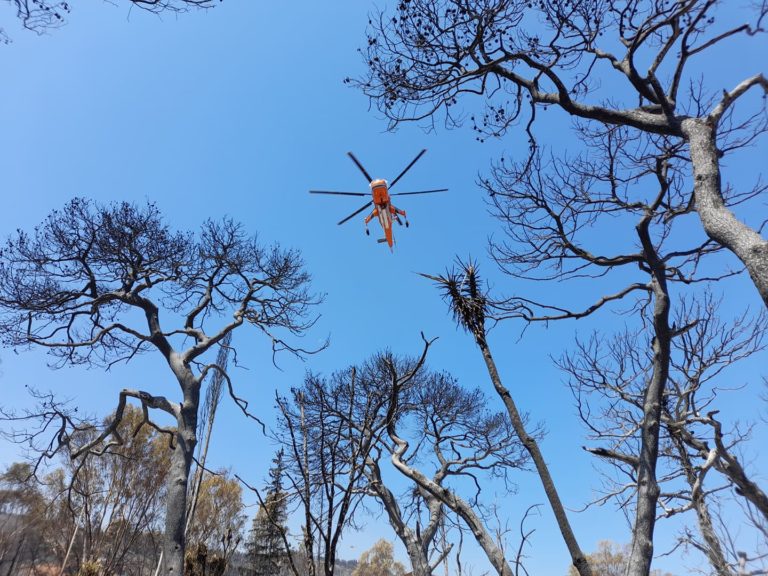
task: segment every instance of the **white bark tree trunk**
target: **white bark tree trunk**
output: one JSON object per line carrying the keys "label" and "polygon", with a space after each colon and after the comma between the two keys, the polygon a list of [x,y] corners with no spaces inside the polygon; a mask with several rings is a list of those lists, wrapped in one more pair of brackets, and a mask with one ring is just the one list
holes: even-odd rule
{"label": "white bark tree trunk", "polygon": [[[386,511],[392,528],[405,547],[411,564],[411,576],[432,576],[432,571],[428,560],[429,546],[434,536],[434,529],[426,537],[422,534],[422,538],[408,526],[402,516],[401,510],[394,495],[382,482],[379,468],[377,462],[370,462],[368,468],[368,477],[371,482],[371,486]],[[442,503],[430,495],[431,501],[429,505],[430,513],[430,521],[441,514]]]}
{"label": "white bark tree trunk", "polygon": [[462,518],[477,542],[483,550],[494,569],[501,576],[515,576],[507,561],[502,550],[498,547],[492,535],[488,533],[482,520],[469,504],[449,489],[439,485],[429,478],[403,461],[402,454],[408,449],[408,442],[398,437],[391,423],[389,427],[390,438],[394,441],[397,446],[391,457],[392,462],[396,469],[426,491],[433,495]]}
{"label": "white bark tree trunk", "polygon": [[184,576],[185,536],[188,486],[195,447],[197,443],[197,424],[200,390],[199,383],[187,367],[175,368],[184,396],[184,400],[178,412],[174,449],[172,453],[167,485],[167,497],[166,522],[161,576]]}
{"label": "white bark tree trunk", "polygon": [[718,153],[714,128],[710,119],[691,118],[682,121],[682,131],[689,144],[694,176],[694,193],[697,213],[708,236],[734,253],[744,264],[764,303],[768,308],[768,241],[757,232],[736,218],[732,211],[724,204]]}

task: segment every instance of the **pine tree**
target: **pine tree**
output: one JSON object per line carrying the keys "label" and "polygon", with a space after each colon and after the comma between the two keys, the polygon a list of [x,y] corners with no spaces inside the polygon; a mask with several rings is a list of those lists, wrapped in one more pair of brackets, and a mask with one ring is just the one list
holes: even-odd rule
{"label": "pine tree", "polygon": [[248,564],[247,575],[252,576],[276,576],[286,573],[288,565],[288,554],[283,536],[287,533],[286,523],[287,519],[287,497],[282,485],[285,466],[283,459],[283,451],[279,450],[273,460],[273,465],[269,472],[270,482],[265,496],[253,521],[247,548]]}

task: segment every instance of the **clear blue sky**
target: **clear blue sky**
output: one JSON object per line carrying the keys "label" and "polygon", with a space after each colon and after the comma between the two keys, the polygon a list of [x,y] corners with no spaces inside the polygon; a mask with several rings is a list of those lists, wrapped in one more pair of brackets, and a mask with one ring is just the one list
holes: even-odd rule
{"label": "clear blue sky", "polygon": [[[4,236],[18,228],[29,229],[76,194],[100,200],[154,200],[173,226],[192,229],[207,217],[233,216],[266,240],[301,249],[316,290],[326,294],[321,320],[305,340],[308,347],[330,335],[331,348],[303,363],[285,355],[279,372],[271,365],[267,342],[244,329],[234,336],[244,368],[233,373],[238,389],[267,423],[273,421],[273,392],[300,383],[305,370],[331,373],[386,347],[408,355],[420,351],[420,331],[439,338],[428,361],[432,367],[451,371],[465,384],[491,391],[482,361],[470,338],[456,330],[434,288],[414,272],[441,272],[456,255],[477,257],[497,288],[531,294],[539,287],[515,286],[497,275],[485,257],[487,236],[496,230],[474,181],[499,154],[523,155],[526,141],[518,133],[480,145],[469,128],[429,133],[411,124],[392,134],[362,94],[343,85],[342,79],[364,71],[356,49],[363,44],[370,2],[347,0],[325,3],[298,0],[294,2],[225,2],[209,11],[159,17],[125,6],[93,1],[76,3],[67,25],[41,38],[16,28],[10,7],[0,3],[0,20],[15,42],[0,48],[0,193],[0,232]],[[568,508],[580,509],[600,487],[593,460],[581,450],[585,435],[562,377],[549,362],[571,344],[575,331],[612,330],[624,320],[607,312],[593,321],[530,329],[519,342],[519,325],[494,330],[492,342],[503,374],[521,406],[549,429],[543,448]],[[131,385],[176,394],[161,359],[149,356],[111,371],[68,369],[50,372],[41,353],[0,351],[0,396],[4,405],[25,405],[24,385],[53,390],[93,413],[105,415],[112,409],[117,389]],[[339,227],[334,223],[362,204],[356,199],[309,196],[308,188],[365,189],[365,182],[344,153],[352,149],[375,177],[393,178],[420,149],[430,150],[398,186],[402,189],[450,187],[449,194],[408,198],[399,204],[408,211],[412,227],[398,229],[395,254],[375,243],[376,229],[366,238],[359,218]],[[274,448],[226,402],[213,441],[212,466],[230,467],[256,484],[264,477]],[[532,574],[565,574],[569,561],[548,509],[542,507],[527,565]],[[594,549],[599,540],[629,541],[628,530],[620,514],[610,506],[571,516],[586,549]],[[513,529],[526,506],[546,501],[534,475],[520,475],[520,492],[503,503]],[[733,373],[733,382],[753,382],[725,405],[746,418],[745,406],[759,406],[758,360]],[[387,525],[372,517],[363,532],[349,534],[339,554],[354,558],[381,536],[395,540]],[[760,308],[759,298],[745,279],[728,283],[728,299]],[[768,441],[764,427],[757,430],[750,457],[763,474],[768,473],[766,459],[753,448]],[[729,66],[734,78],[761,70],[757,55]],[[594,300],[594,291],[553,286],[552,293],[566,289],[576,303]],[[668,543],[677,526],[662,523],[657,531],[660,550]],[[681,573],[687,571],[677,559],[661,559],[657,566]],[[17,458],[14,446],[0,445],[0,465]],[[475,552],[470,561],[480,573],[486,564]],[[553,131],[568,120],[557,118],[549,124]],[[765,146],[750,161],[765,159]]]}

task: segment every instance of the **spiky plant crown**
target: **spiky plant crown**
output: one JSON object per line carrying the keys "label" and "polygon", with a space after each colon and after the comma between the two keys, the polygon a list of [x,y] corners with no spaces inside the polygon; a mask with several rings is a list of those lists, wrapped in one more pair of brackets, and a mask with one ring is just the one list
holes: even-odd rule
{"label": "spiky plant crown", "polygon": [[440,288],[456,322],[475,337],[478,343],[484,343],[486,334],[485,323],[487,308],[487,300],[478,271],[477,265],[473,260],[464,261],[457,259],[456,264],[442,276],[421,275],[436,282]]}

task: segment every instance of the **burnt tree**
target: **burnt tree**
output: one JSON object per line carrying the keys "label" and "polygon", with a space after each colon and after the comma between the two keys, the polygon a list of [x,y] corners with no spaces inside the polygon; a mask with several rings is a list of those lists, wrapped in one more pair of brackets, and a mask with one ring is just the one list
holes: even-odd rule
{"label": "burnt tree", "polygon": [[[25,29],[39,34],[43,34],[52,29],[58,28],[65,24],[67,17],[73,12],[73,6],[79,3],[75,0],[0,0],[0,4],[9,4],[11,10],[15,10],[17,18]],[[124,5],[131,7],[136,7],[154,13],[170,12],[175,13],[184,12],[194,8],[211,8],[223,0],[125,0]],[[9,38],[0,25],[0,44],[9,43]]]}
{"label": "burnt tree", "polygon": [[[661,428],[658,473],[660,519],[691,512],[696,518],[696,528],[683,530],[680,542],[702,552],[716,574],[723,576],[735,575],[738,558],[733,539],[726,535],[728,529],[716,513],[733,489],[733,496],[754,507],[755,515],[749,510],[745,515],[746,524],[758,519],[757,529],[766,522],[765,497],[755,474],[748,473],[739,453],[749,438],[751,429],[737,424],[723,428],[717,416],[720,397],[728,393],[728,376],[723,374],[734,364],[764,349],[766,314],[753,318],[743,313],[728,323],[718,316],[718,303],[709,293],[700,299],[688,298],[677,304],[673,323],[681,328],[670,335],[670,368],[668,382],[662,395]],[[626,329],[611,338],[596,334],[578,342],[575,350],[563,356],[557,363],[567,374],[581,418],[596,445],[584,448],[612,465],[605,479],[606,491],[595,503],[615,500],[621,509],[630,509],[639,453],[637,431],[642,427],[645,381],[654,360],[645,342],[648,337],[641,329]],[[760,544],[751,557],[761,557]],[[737,393],[744,393],[739,385]]]}
{"label": "burnt tree", "polygon": [[765,0],[735,10],[730,4],[716,0],[657,1],[653,0],[403,0],[391,11],[371,17],[366,48],[362,52],[369,71],[362,78],[348,81],[362,89],[394,125],[404,121],[445,118],[446,124],[459,124],[465,115],[457,109],[460,101],[476,94],[487,107],[485,113],[471,118],[480,138],[499,137],[518,125],[524,127],[533,153],[537,148],[535,132],[537,117],[550,106],[572,117],[664,137],[684,147],[679,154],[691,164],[692,204],[708,236],[734,253],[746,267],[765,305],[768,306],[768,242],[762,235],[762,222],[753,219],[751,226],[737,217],[725,199],[730,190],[720,174],[725,156],[746,143],[752,144],[768,127],[765,111],[768,80],[759,70],[730,86],[723,86],[711,56],[739,39],[750,40],[753,50],[765,50],[762,39],[768,7]]}
{"label": "burnt tree", "polygon": [[[365,450],[336,450],[337,469],[346,473],[336,485],[345,486],[354,473],[356,497],[374,497],[383,508],[393,529],[407,551],[413,576],[429,576],[451,551],[439,532],[445,527],[449,515],[458,517],[477,540],[498,572],[507,575],[514,573],[490,530],[482,503],[482,486],[486,477],[500,478],[509,488],[511,472],[527,465],[527,457],[505,414],[488,410],[486,398],[480,391],[462,388],[449,374],[430,370],[423,363],[430,343],[426,342],[421,358],[398,357],[389,352],[379,353],[359,365],[334,373],[329,379],[311,378],[306,382],[301,402],[304,412],[293,412],[294,428],[299,429],[302,421],[309,425],[310,446],[319,447],[330,438],[335,446],[366,446]],[[387,460],[400,475],[409,480],[410,488],[399,495],[387,471]],[[314,471],[318,491],[333,480],[309,458],[307,470]],[[459,478],[476,488],[464,496],[454,485]]]}
{"label": "burnt tree", "polygon": [[[529,323],[584,318],[620,304],[628,313],[646,312],[651,359],[650,376],[643,384],[642,424],[638,430],[633,487],[635,494],[631,574],[648,574],[653,554],[653,537],[659,490],[656,475],[661,428],[662,400],[669,376],[671,340],[680,329],[670,321],[670,284],[690,288],[736,274],[739,270],[711,273],[707,270],[708,256],[723,249],[708,237],[681,233],[681,218],[689,212],[690,202],[685,185],[688,164],[680,156],[684,144],[665,137],[645,135],[626,127],[606,127],[595,122],[578,124],[579,136],[591,146],[588,152],[563,159],[538,149],[526,162],[499,162],[490,178],[483,180],[493,212],[503,225],[503,234],[491,244],[491,253],[502,270],[514,278],[535,281],[592,279],[590,285],[598,294],[591,305],[573,304],[565,293],[546,303],[521,296],[496,300],[487,295],[471,262],[435,279],[443,288],[456,318],[474,337],[486,361],[491,379],[513,418],[516,409],[509,390],[503,386],[491,354],[486,334],[487,320],[516,319]],[[535,445],[528,444],[575,566],[580,571],[587,567],[544,462]],[[728,194],[727,205],[734,206],[760,192],[755,190],[742,194]],[[517,430],[525,441],[525,429]],[[606,230],[612,240],[605,243]]]}
{"label": "burnt tree", "polygon": [[284,339],[301,336],[313,323],[312,308],[318,300],[309,290],[309,278],[296,251],[261,244],[233,220],[206,221],[198,234],[171,231],[156,206],[150,203],[140,206],[125,202],[102,205],[83,199],[73,199],[63,209],[53,212],[31,233],[20,231],[7,240],[0,254],[0,337],[5,345],[17,347],[41,347],[47,349],[54,359],[54,366],[75,365],[110,367],[149,351],[162,355],[179,387],[180,398],[176,402],[143,389],[122,389],[114,417],[90,443],[72,447],[68,428],[77,421],[50,403],[43,416],[61,425],[42,455],[50,457],[67,444],[73,458],[82,458],[123,443],[118,428],[129,399],[138,402],[144,414],[143,423],[161,428],[150,419],[150,410],[160,410],[170,416],[176,426],[163,429],[169,437],[172,450],[167,487],[167,505],[162,574],[180,576],[183,572],[188,485],[197,436],[201,384],[209,373],[220,372],[234,401],[247,413],[247,403],[236,395],[226,370],[204,355],[217,349],[233,330],[250,323],[272,344],[273,351],[305,352]]}

